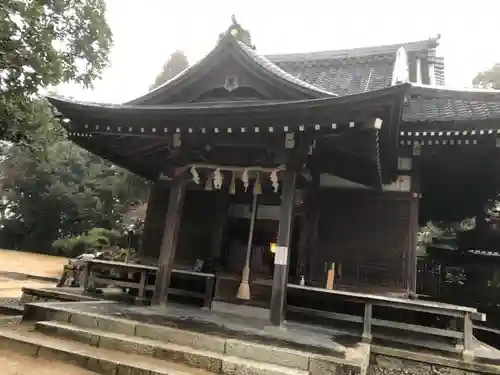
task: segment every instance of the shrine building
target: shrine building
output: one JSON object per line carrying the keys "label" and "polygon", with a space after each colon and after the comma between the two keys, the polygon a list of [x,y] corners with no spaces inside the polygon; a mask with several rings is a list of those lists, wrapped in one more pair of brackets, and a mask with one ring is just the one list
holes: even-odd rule
{"label": "shrine building", "polygon": [[[152,303],[166,303],[172,268],[191,269],[196,266],[216,275],[215,299],[228,302],[240,300],[270,309],[270,320],[275,324],[282,322],[287,283],[405,296],[416,292],[416,236],[420,222],[474,216],[500,188],[500,92],[491,90],[453,90],[446,87],[444,59],[436,55],[439,38],[401,44],[320,52],[260,56],[251,42],[249,33],[235,22],[220,37],[214,49],[193,66],[147,94],[123,104],[86,103],[54,96],[48,98],[62,119],[70,139],[83,148],[151,181],[151,189],[140,256],[159,264]],[[469,192],[476,197],[465,204],[456,204]]]}

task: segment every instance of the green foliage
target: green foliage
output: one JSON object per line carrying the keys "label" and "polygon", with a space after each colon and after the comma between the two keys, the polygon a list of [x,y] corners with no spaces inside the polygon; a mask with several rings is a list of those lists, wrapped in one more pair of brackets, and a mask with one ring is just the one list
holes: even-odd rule
{"label": "green foliage", "polygon": [[96,228],[116,229],[122,232],[124,215],[133,206],[147,199],[148,186],[146,181],[86,151],[66,140],[60,126],[49,118],[49,122],[38,127],[32,134],[32,143],[30,147],[15,145],[5,147],[0,185],[3,201],[0,212],[0,238],[1,246],[26,250],[49,252],[55,239],[72,237]]}
{"label": "green foliage", "polygon": [[0,81],[0,139],[17,142],[31,138],[29,126],[37,117],[40,107],[36,95],[41,88],[54,86],[64,82],[75,81],[89,87],[94,79],[98,78],[101,71],[108,64],[108,55],[112,41],[111,31],[105,19],[105,0],[3,0],[0,9]]}
{"label": "green foliage", "polygon": [[189,62],[183,51],[178,50],[171,54],[169,58],[165,64],[162,71],[158,74],[154,82],[150,88],[151,90],[157,88],[189,67]]}
{"label": "green foliage", "polygon": [[53,242],[52,246],[54,254],[72,257],[78,256],[83,253],[94,253],[108,249],[113,247],[117,247],[118,242],[121,237],[120,233],[114,230],[110,230],[102,228],[94,228],[85,233],[85,234],[59,239]]}
{"label": "green foliage", "polygon": [[495,64],[492,68],[483,72],[478,73],[474,79],[473,84],[475,87],[489,89],[500,89],[500,64]]}

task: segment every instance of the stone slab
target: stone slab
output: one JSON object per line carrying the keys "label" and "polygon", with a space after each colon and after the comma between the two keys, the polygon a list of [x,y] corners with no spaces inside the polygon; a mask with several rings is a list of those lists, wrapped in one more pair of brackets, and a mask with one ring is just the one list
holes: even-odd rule
{"label": "stone slab", "polygon": [[35,357],[75,364],[83,368],[103,374],[155,375],[206,375],[206,372],[180,365],[153,358],[147,358],[137,355],[120,353],[100,348],[95,348],[69,341],[59,340],[41,334],[37,332],[21,332],[5,330],[0,330],[0,345],[10,348],[14,348],[18,353]]}
{"label": "stone slab", "polygon": [[222,338],[195,332],[169,327],[147,324],[137,323],[135,327],[135,334],[136,336],[164,342],[186,346],[197,349],[206,350],[213,352],[222,354],[225,352],[226,340]]}
{"label": "stone slab", "polygon": [[458,375],[469,374],[493,374],[500,375],[500,366],[476,361],[465,361],[458,358],[453,358],[421,352],[412,351],[401,349],[386,347],[372,344],[369,369],[367,373],[371,375],[386,374],[398,374],[397,369],[402,366],[413,370],[407,374],[413,374],[418,375],[430,372],[431,374],[450,373]]}
{"label": "stone slab", "polygon": [[228,375],[309,375],[309,372],[301,370],[288,368],[269,364],[264,364],[234,357],[231,357],[223,360],[221,373]]}
{"label": "stone slab", "polygon": [[236,357],[245,359],[256,360],[263,362],[304,370],[308,370],[309,366],[310,354],[295,350],[284,348],[275,347],[237,340],[231,339],[226,340],[225,354]]}
{"label": "stone slab", "polygon": [[[131,336],[88,328],[78,327],[57,322],[37,322],[36,329],[42,332],[60,337],[72,339],[101,348],[119,351],[132,354],[156,358],[186,365],[190,367],[201,369],[216,373],[223,373],[224,363],[228,361],[226,368],[235,370],[240,365],[244,367],[246,371],[252,371],[256,374],[264,373],[265,368],[278,374],[289,374],[288,369],[293,374],[300,374],[293,369],[294,363],[287,362],[288,367],[279,365],[278,357],[273,359],[276,363],[266,363],[266,358],[262,358],[259,362],[241,359],[244,366],[232,356],[212,352],[204,350],[199,350],[184,346]],[[251,345],[247,347],[237,346],[234,342],[230,351],[234,353],[236,348],[242,352],[249,351],[245,354],[249,355],[253,350]],[[302,355],[302,369],[308,375],[308,356]],[[268,351],[272,351],[273,347],[268,347]],[[259,350],[263,351],[266,348],[260,347]]]}
{"label": "stone slab", "polygon": [[[349,348],[345,353],[357,353],[346,366],[346,359],[328,355],[316,356],[315,362],[311,363],[311,359],[314,353],[278,346],[239,339],[221,337],[214,334],[206,334],[170,326],[144,323],[130,319],[125,319],[116,312],[116,316],[77,311],[74,306],[70,309],[60,306],[37,304],[37,308],[51,311],[49,315],[55,317],[56,321],[47,321],[37,322],[36,327],[47,334],[74,340],[91,345],[124,352],[163,358],[210,370],[221,368],[220,356],[237,358],[304,371],[308,371],[312,365],[319,369],[321,365],[327,363],[330,368],[349,368],[352,374],[365,374],[369,356],[369,350],[365,352]],[[318,358],[325,358],[323,362]],[[59,310],[59,314],[53,312]],[[337,363],[336,367],[331,363]]]}
{"label": "stone slab", "polygon": [[[335,356],[342,358],[345,354],[346,347],[340,340],[346,340],[345,334],[333,329],[292,322],[287,322],[281,330],[270,330],[268,319],[250,318],[229,313],[220,313],[209,310],[171,304],[167,307],[139,307],[116,303],[90,303],[86,304],[78,303],[69,303],[64,307],[72,312],[98,314],[99,316],[126,319],[133,323],[141,322],[157,326],[165,326],[227,338],[239,339],[268,345],[277,346]],[[359,338],[348,338],[348,346],[354,340],[359,341]]]}

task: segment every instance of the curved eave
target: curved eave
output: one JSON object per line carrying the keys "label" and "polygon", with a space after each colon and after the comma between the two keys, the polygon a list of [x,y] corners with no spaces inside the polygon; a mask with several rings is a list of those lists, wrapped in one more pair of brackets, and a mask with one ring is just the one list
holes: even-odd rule
{"label": "curved eave", "polygon": [[77,123],[85,123],[86,121],[102,119],[126,121],[135,118],[142,120],[142,126],[146,125],[143,116],[157,120],[168,120],[189,121],[201,118],[205,120],[231,115],[245,115],[245,120],[258,119],[262,120],[266,118],[273,119],[280,116],[304,118],[313,118],[317,116],[321,117],[328,113],[333,117],[337,114],[346,113],[352,111],[362,112],[371,105],[391,104],[395,100],[401,98],[407,93],[410,84],[402,84],[382,89],[348,96],[286,101],[251,101],[242,103],[232,102],[197,103],[177,105],[133,105],[129,104],[119,105],[86,103],[54,97],[47,97],[51,104],[66,117]]}
{"label": "curved eave", "polygon": [[227,33],[219,42],[214,49],[198,62],[160,86],[142,96],[125,103],[128,105],[146,105],[157,98],[170,95],[179,91],[184,87],[195,82],[201,70],[210,70],[209,68],[216,65],[219,57],[228,46],[234,55],[260,74],[290,89],[296,90],[309,98],[317,98],[327,96],[337,96],[335,94],[312,85],[294,77],[283,70],[265,58],[259,55],[252,50],[236,40],[230,33]]}
{"label": "curved eave", "polygon": [[[128,155],[123,154],[121,151],[127,149],[127,145],[123,145],[126,147],[121,147],[122,150],[118,150],[111,148],[109,142],[100,142],[93,139],[81,137],[69,137],[70,140],[79,146],[96,155],[105,159],[114,164],[131,172],[148,180],[156,180],[158,176],[158,172],[155,168],[151,168],[151,166],[137,163],[136,156],[132,154]],[[117,143],[115,139],[113,143]]]}

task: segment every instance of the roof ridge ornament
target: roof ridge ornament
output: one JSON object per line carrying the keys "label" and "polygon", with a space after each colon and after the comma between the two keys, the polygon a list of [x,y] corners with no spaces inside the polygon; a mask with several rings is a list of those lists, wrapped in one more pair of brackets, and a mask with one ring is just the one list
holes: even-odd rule
{"label": "roof ridge ornament", "polygon": [[392,85],[409,82],[409,74],[408,57],[406,51],[404,47],[400,47],[396,54],[396,58],[394,64],[392,79]]}
{"label": "roof ridge ornament", "polygon": [[250,32],[242,27],[237,21],[234,13],[231,17],[232,24],[229,27],[225,33],[219,34],[219,41],[223,38],[228,35],[230,35],[240,42],[245,44],[250,48],[254,50],[257,48],[252,44]]}

